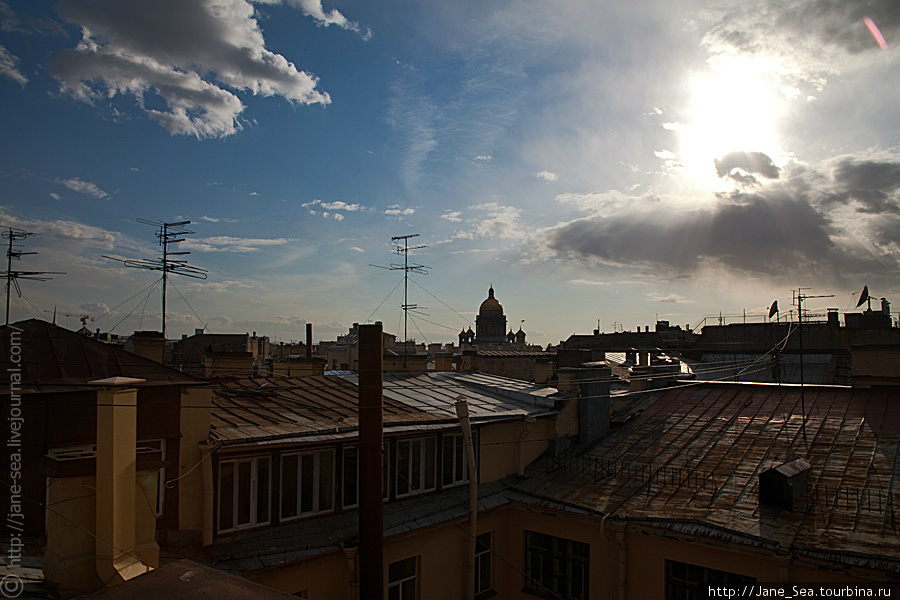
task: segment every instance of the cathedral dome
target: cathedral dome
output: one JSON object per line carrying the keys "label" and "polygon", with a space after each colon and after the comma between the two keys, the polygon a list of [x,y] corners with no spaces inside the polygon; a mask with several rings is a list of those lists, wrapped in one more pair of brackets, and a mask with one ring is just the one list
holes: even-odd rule
{"label": "cathedral dome", "polygon": [[495,299],[492,285],[489,289],[489,293],[488,298],[483,301],[480,307],[479,312],[481,313],[487,311],[497,311],[502,313],[503,309],[501,303]]}

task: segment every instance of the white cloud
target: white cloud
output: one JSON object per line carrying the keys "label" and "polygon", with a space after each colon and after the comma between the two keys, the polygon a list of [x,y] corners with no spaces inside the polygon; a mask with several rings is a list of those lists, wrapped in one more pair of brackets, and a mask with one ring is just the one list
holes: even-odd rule
{"label": "white cloud", "polygon": [[599,281],[584,279],[576,279],[570,280],[567,282],[574,285],[599,286],[609,285],[609,281]]}
{"label": "white cloud", "polygon": [[461,211],[449,211],[442,215],[441,214],[441,218],[445,219],[452,222],[458,222],[462,221],[461,217]]}
{"label": "white cloud", "polygon": [[648,300],[652,302],[673,303],[683,304],[687,304],[694,303],[694,301],[685,298],[677,294],[671,294],[664,296],[656,294],[648,294]]}
{"label": "white cloud", "polygon": [[546,170],[535,173],[535,176],[538,178],[543,179],[548,182],[554,182],[558,180],[557,174]]}
{"label": "white cloud", "polygon": [[181,245],[184,249],[205,252],[233,252],[242,253],[259,251],[260,247],[271,246],[278,246],[288,244],[291,240],[283,238],[274,238],[270,239],[258,238],[243,238],[228,236],[214,236],[214,237],[191,239],[186,239]]}
{"label": "white cloud", "polygon": [[62,196],[59,195],[59,194],[52,192],[48,195],[50,195],[50,197],[56,200],[61,200]]}
{"label": "white cloud", "polygon": [[472,207],[486,212],[484,217],[475,221],[475,233],[480,236],[494,238],[521,238],[526,234],[521,228],[519,222],[521,215],[521,210],[512,206],[505,206],[494,202],[490,202]]}
{"label": "white cloud", "polygon": [[336,201],[328,203],[322,202],[320,203],[323,208],[329,210],[342,210],[352,212],[361,210],[362,207],[358,204],[348,204],[342,201]]}
{"label": "white cloud", "polygon": [[416,212],[414,208],[409,207],[405,208],[401,208],[400,205],[390,205],[384,212],[384,214],[394,216],[412,215]]}
{"label": "white cloud", "polygon": [[9,52],[4,46],[0,45],[0,75],[4,76],[18,83],[23,86],[28,82],[28,78],[19,70],[19,58]]}
{"label": "white cloud", "polygon": [[69,189],[80,193],[93,196],[100,199],[106,199],[109,195],[93,183],[84,181],[77,177],[58,181],[63,185]]}
{"label": "white cloud", "polygon": [[349,250],[361,253],[364,253],[365,251],[364,249],[354,246],[348,248]]}
{"label": "white cloud", "polygon": [[[290,4],[301,8],[306,15],[310,16],[316,20],[320,26],[324,26],[335,25],[344,29],[359,33],[364,40],[370,39],[372,35],[371,30],[367,27],[362,27],[356,22],[349,20],[335,8],[326,13],[321,4],[321,0],[290,0]],[[280,0],[254,0],[263,3],[280,3]]]}
{"label": "white cloud", "polygon": [[[283,56],[268,50],[252,4],[246,0],[222,0],[216,3],[186,2],[158,2],[154,0],[137,0],[133,2],[62,0],[59,6],[61,15],[82,28],[82,39],[74,48],[62,50],[51,59],[51,69],[65,91],[82,100],[93,103],[120,94],[132,94],[150,118],[156,120],[171,133],[195,136],[199,138],[228,136],[240,129],[239,117],[245,107],[235,92],[240,91],[263,96],[279,96],[298,104],[330,104],[329,94],[317,90],[317,77],[299,69]],[[145,105],[143,97],[151,91],[165,100],[165,109],[154,109]]]}
{"label": "white cloud", "polygon": [[493,159],[491,155],[479,155],[474,158],[475,163],[476,162],[489,162]]}
{"label": "white cloud", "polygon": [[658,150],[654,151],[654,155],[658,158],[669,161],[676,158],[676,154],[668,150]]}

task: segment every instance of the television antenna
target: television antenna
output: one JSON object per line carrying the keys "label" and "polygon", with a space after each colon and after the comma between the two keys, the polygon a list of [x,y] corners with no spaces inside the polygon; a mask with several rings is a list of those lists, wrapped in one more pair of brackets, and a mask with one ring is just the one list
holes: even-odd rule
{"label": "television antenna", "polygon": [[[407,365],[408,343],[408,314],[410,310],[414,311],[420,308],[427,308],[408,303],[408,278],[410,272],[422,275],[427,275],[428,271],[431,267],[419,264],[409,264],[409,252],[428,247],[424,245],[414,246],[409,246],[409,239],[419,237],[419,233],[402,236],[395,236],[391,238],[394,248],[395,253],[404,257],[404,264],[393,263],[388,267],[370,264],[372,266],[393,271],[400,270],[404,270],[404,297],[401,307],[404,312],[404,322],[403,359],[402,363],[404,370]],[[403,246],[399,245],[402,240]]]}
{"label": "television antenna", "polygon": [[190,255],[188,251],[176,252],[170,251],[169,246],[185,241],[185,236],[196,233],[185,228],[192,221],[168,222],[152,221],[138,218],[138,222],[159,228],[155,235],[162,250],[162,255],[151,259],[124,259],[108,256],[103,257],[108,259],[123,263],[127,267],[158,271],[162,271],[162,331],[164,339],[166,334],[166,299],[168,278],[169,274],[206,280],[208,271],[188,264],[186,260],[172,257]]}
{"label": "television antenna", "polygon": [[45,272],[13,270],[12,265],[12,260],[21,260],[21,256],[38,254],[35,252],[25,252],[15,247],[15,243],[39,234],[11,227],[2,233],[2,238],[10,240],[7,251],[8,263],[8,269],[4,275],[7,281],[6,288],[6,325],[9,325],[10,295],[11,288],[15,287],[18,296],[23,297],[18,280],[47,281],[53,278],[47,276],[65,274],[64,272]]}
{"label": "television antenna", "polygon": [[806,413],[805,404],[804,381],[803,341],[803,311],[802,304],[803,300],[814,298],[827,298],[834,297],[834,295],[807,295],[803,293],[803,289],[811,289],[802,287],[792,291],[793,297],[792,304],[796,303],[798,310],[798,342],[800,357],[800,388],[802,419],[801,428],[804,441],[807,441],[806,428]]}

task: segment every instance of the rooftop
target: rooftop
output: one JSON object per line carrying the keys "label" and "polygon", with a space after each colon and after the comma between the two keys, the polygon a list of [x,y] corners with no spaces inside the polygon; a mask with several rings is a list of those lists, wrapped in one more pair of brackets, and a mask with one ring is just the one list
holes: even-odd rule
{"label": "rooftop", "polygon": [[[91,381],[119,376],[143,379],[147,381],[135,387],[147,387],[171,385],[201,385],[205,382],[143,357],[126,351],[118,346],[104,343],[41,320],[31,319],[0,328],[0,368],[4,376],[0,384],[0,394],[9,394],[10,374],[14,372],[22,374],[19,393],[28,394],[98,389]],[[21,356],[21,361],[13,363],[14,356]],[[22,351],[13,353],[14,345]]]}
{"label": "rooftop", "polygon": [[[814,386],[781,385],[702,383],[668,390],[623,428],[615,431],[582,456],[544,464],[547,474],[520,484],[520,491],[605,515],[693,532],[701,529],[720,537],[779,549],[841,556],[844,560],[864,560],[895,572],[900,569],[897,509],[900,505],[900,401],[897,390]],[[799,458],[806,459],[812,468],[793,513],[760,506],[758,499],[759,473]],[[804,434],[801,393],[807,414]]]}
{"label": "rooftop", "polygon": [[[221,378],[214,381],[218,396],[213,406],[211,441],[225,445],[320,441],[358,436],[358,377],[355,372],[341,371],[321,376],[292,377]],[[557,393],[556,389],[497,376],[474,373],[428,373],[384,374],[384,431],[456,427],[455,401],[461,396],[467,398],[472,422],[553,413],[552,395]]]}

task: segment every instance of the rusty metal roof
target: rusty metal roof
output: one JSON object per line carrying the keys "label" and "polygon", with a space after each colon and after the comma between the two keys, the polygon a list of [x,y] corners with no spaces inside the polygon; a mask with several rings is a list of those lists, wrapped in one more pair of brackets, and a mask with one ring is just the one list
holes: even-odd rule
{"label": "rusty metal roof", "polygon": [[135,387],[147,387],[171,385],[204,385],[203,381],[151,360],[126,351],[120,347],[104,343],[44,321],[31,319],[0,328],[0,394],[9,394],[11,373],[20,373],[22,378],[19,394],[30,394],[98,389],[96,385],[88,385],[91,381],[119,376],[137,378],[147,380]]}
{"label": "rusty metal roof", "polygon": [[[213,381],[217,394],[212,413],[211,441],[225,445],[308,441],[356,436],[358,431],[358,378],[354,372],[306,377],[221,378]],[[456,427],[455,401],[461,396],[468,400],[471,418],[475,422],[553,413],[553,396],[557,389],[495,376],[471,373],[429,373],[385,374],[383,416],[386,430],[433,429],[437,427]]]}
{"label": "rusty metal roof", "polygon": [[[629,520],[680,525],[698,534],[710,528],[761,544],[850,556],[893,557],[893,569],[900,569],[897,509],[900,505],[900,388],[860,389],[831,386],[806,386],[803,390],[807,416],[804,437],[800,386],[782,385],[704,383],[669,390],[630,423],[602,440],[585,455],[542,464],[545,470],[521,485],[519,490],[541,498],[556,499],[591,511]],[[802,458],[812,466],[793,513],[758,507],[758,475],[767,469]]]}

